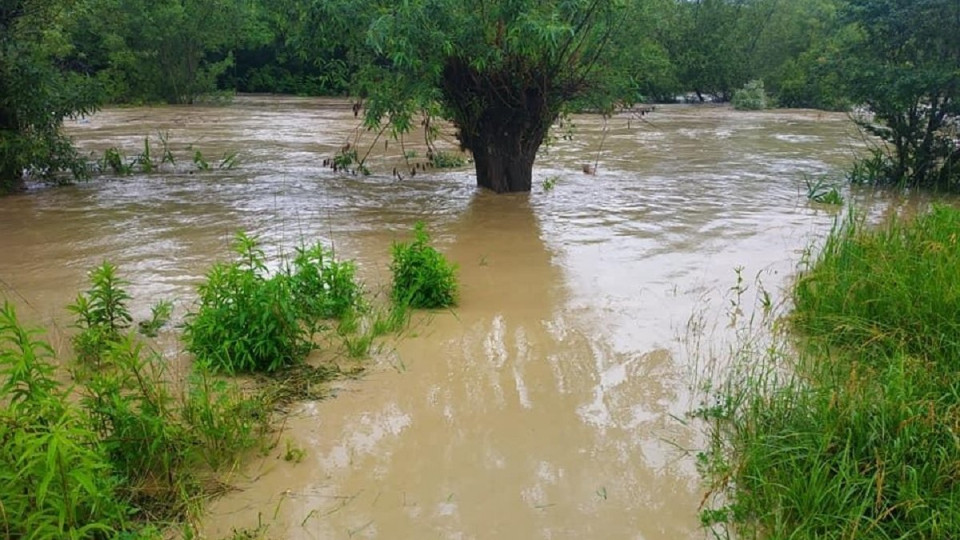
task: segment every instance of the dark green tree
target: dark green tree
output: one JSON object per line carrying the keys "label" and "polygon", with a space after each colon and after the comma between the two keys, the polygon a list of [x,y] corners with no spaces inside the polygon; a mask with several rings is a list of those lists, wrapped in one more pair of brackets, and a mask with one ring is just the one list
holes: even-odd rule
{"label": "dark green tree", "polygon": [[[461,147],[473,153],[478,185],[496,192],[530,191],[533,161],[551,125],[571,102],[591,103],[599,109],[610,108],[617,95],[610,92],[617,66],[608,55],[611,38],[622,21],[620,3],[614,0],[412,0],[400,3],[388,2],[366,8],[371,21],[364,39],[369,52],[356,79],[356,90],[366,99],[365,122],[373,130],[389,124],[396,134],[411,129],[417,113],[438,114],[455,124]],[[363,21],[353,9],[350,17]],[[354,4],[373,4],[357,0]]]}
{"label": "dark green tree", "polygon": [[848,47],[845,61],[842,65],[850,96],[854,103],[865,105],[870,114],[859,119],[860,125],[886,143],[877,150],[879,159],[873,159],[875,181],[909,187],[960,188],[960,68],[960,3],[955,0],[849,0],[841,15],[859,30],[861,37]]}
{"label": "dark green tree", "polygon": [[258,4],[241,0],[81,0],[72,10],[71,33],[76,43],[76,62],[97,72],[112,101],[141,102],[193,103],[200,96],[214,92],[218,89],[218,79],[232,67],[234,62],[233,51],[242,46],[256,46],[269,37],[257,16]]}
{"label": "dark green tree", "polygon": [[22,185],[25,173],[48,179],[56,179],[61,171],[71,171],[75,177],[82,177],[86,172],[84,163],[61,130],[64,118],[93,111],[97,104],[96,93],[85,77],[66,68],[62,61],[69,53],[69,45],[61,33],[65,4],[57,0],[0,0],[0,193],[17,189]]}

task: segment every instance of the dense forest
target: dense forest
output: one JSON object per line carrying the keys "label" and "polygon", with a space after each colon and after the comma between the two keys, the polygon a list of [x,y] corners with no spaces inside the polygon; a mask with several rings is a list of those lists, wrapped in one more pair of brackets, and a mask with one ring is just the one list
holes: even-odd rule
{"label": "dense forest", "polygon": [[[879,124],[863,119],[863,126],[895,148],[868,161],[871,175],[893,184],[943,186],[957,184],[956,123],[960,82],[960,8],[951,0],[577,0],[552,2],[423,0],[401,3],[365,0],[0,0],[0,181],[9,187],[26,170],[41,176],[69,169],[81,176],[84,169],[57,130],[63,118],[107,104],[191,103],[228,98],[233,92],[262,92],[317,96],[350,96],[363,100],[367,128],[387,123],[400,132],[410,128],[412,116],[425,113],[445,117],[457,126],[462,147],[475,153],[479,185],[499,191],[528,191],[531,162],[551,123],[568,110],[608,111],[641,102],[716,101],[752,108],[772,106],[843,110],[854,106],[875,114]],[[509,133],[507,149],[496,136],[492,132]]]}

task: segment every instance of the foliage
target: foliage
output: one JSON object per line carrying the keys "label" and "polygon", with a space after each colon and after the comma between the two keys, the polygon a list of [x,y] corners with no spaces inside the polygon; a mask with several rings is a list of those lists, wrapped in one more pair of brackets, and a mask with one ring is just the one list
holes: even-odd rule
{"label": "foliage", "polygon": [[801,331],[821,336],[829,345],[878,348],[885,353],[896,351],[923,357],[933,351],[947,359],[960,357],[960,345],[949,336],[960,335],[960,284],[955,283],[951,275],[960,261],[960,212],[946,207],[938,207],[928,214],[918,217],[913,224],[896,220],[874,231],[866,231],[862,219],[851,216],[831,234],[818,257],[809,270],[801,275],[796,284],[794,322]]}
{"label": "foliage", "polygon": [[416,308],[431,309],[452,306],[457,303],[458,289],[455,265],[449,262],[443,255],[430,245],[430,238],[423,223],[418,222],[415,227],[413,241],[409,243],[394,243],[392,250],[391,271],[393,275],[392,298],[396,304]]}
{"label": "foliage", "polygon": [[138,322],[138,329],[140,333],[148,337],[156,337],[160,329],[167,325],[172,315],[173,303],[167,300],[160,300],[151,307],[151,316],[149,320]]}
{"label": "foliage", "polygon": [[83,414],[67,398],[67,392],[53,376],[55,368],[53,353],[48,344],[35,338],[37,332],[26,330],[19,322],[12,305],[4,303],[0,316],[0,372],[3,396],[10,396],[0,407],[0,498],[3,510],[0,514],[0,528],[10,538],[46,537],[55,538],[108,538],[125,526],[129,509],[116,493],[117,485],[112,465],[100,448],[97,434],[92,430]]}
{"label": "foliage", "polygon": [[960,5],[951,0],[849,0],[842,13],[844,18],[859,29],[859,38],[848,45],[843,66],[850,96],[853,101],[866,106],[870,114],[860,116],[857,121],[867,132],[880,138],[886,144],[879,149],[887,153],[887,159],[873,182],[904,187],[928,187],[942,189],[960,189],[960,147],[957,143],[960,120],[960,73],[956,68],[960,61]]}
{"label": "foliage", "polygon": [[814,180],[809,178],[805,179],[808,200],[819,203],[831,205],[840,206],[844,203],[844,199],[837,185],[831,183],[825,178],[821,177]]}
{"label": "foliage", "polygon": [[542,181],[542,188],[544,192],[548,192],[553,190],[556,186],[556,185],[560,180],[560,176],[549,176]]}
{"label": "foliage", "polygon": [[455,124],[461,148],[472,151],[479,185],[497,191],[530,191],[533,159],[548,130],[566,105],[579,98],[610,108],[620,96],[610,96],[608,82],[612,66],[608,63],[607,48],[615,28],[622,22],[620,3],[609,0],[580,0],[572,2],[497,2],[473,4],[446,0],[439,2],[417,1],[400,4],[363,2],[356,10],[369,16],[366,37],[368,59],[361,64],[356,80],[356,90],[367,97],[364,117],[366,128],[379,129],[386,121],[396,134],[412,129],[414,114],[430,114],[434,104],[439,104],[439,115]]}
{"label": "foliage", "polygon": [[98,363],[111,345],[119,341],[123,332],[133,321],[126,304],[130,297],[123,287],[128,283],[117,276],[117,270],[115,266],[106,261],[89,273],[91,288],[84,294],[79,294],[76,300],[67,309],[76,315],[76,326],[80,331],[72,340],[78,359],[83,362]]}
{"label": "foliage", "polygon": [[732,103],[735,109],[742,110],[762,110],[768,108],[768,98],[762,80],[754,80],[747,83],[740,89],[735,92],[732,99]]}
{"label": "foliage", "polygon": [[955,432],[960,404],[956,390],[960,382],[956,362],[960,348],[960,293],[954,275],[960,256],[960,211],[940,206],[913,222],[897,220],[872,231],[862,219],[851,217],[834,228],[820,254],[808,262],[795,287],[793,298],[796,308],[790,320],[805,339],[799,343],[785,335],[769,345],[741,342],[731,374],[699,414],[710,437],[710,447],[700,455],[700,470],[711,483],[712,504],[701,514],[705,525],[739,537],[768,538],[950,538],[960,536],[960,513],[956,504],[960,489],[955,473],[960,454]]}
{"label": "foliage", "polygon": [[59,62],[69,48],[62,38],[61,28],[65,16],[62,3],[56,0],[4,0],[0,5],[0,194],[20,188],[25,173],[48,180],[56,180],[60,171],[70,171],[75,178],[84,178],[86,174],[85,164],[61,130],[64,119],[92,112],[98,104],[95,88],[83,77],[59,66]]}
{"label": "foliage", "polygon": [[262,33],[255,31],[255,16],[248,3],[229,0],[198,0],[187,2],[176,0],[86,0],[77,3],[71,14],[71,33],[78,49],[72,61],[93,71],[106,89],[111,100],[125,102],[162,101],[170,103],[194,103],[200,96],[217,91],[217,79],[233,65],[231,50],[245,43],[255,44]]}
{"label": "foliage", "polygon": [[188,314],[184,329],[184,339],[200,365],[213,370],[231,373],[264,371],[273,372],[301,362],[313,348],[312,334],[320,329],[324,319],[341,319],[362,308],[362,288],[355,278],[355,265],[348,261],[338,261],[331,251],[319,244],[298,248],[291,265],[283,267],[272,275],[268,275],[265,256],[256,239],[239,232],[234,247],[238,257],[234,262],[217,264],[207,275],[206,281],[199,286],[198,311]]}
{"label": "foliage", "polygon": [[273,371],[301,361],[312,347],[293,296],[292,283],[282,273],[272,277],[267,275],[265,256],[256,239],[239,232],[236,238],[234,248],[238,258],[232,263],[218,263],[207,273],[206,280],[198,288],[198,307],[196,312],[188,314],[183,336],[188,350],[195,355],[198,364],[209,369],[231,373],[254,371]]}
{"label": "foliage", "polygon": [[437,151],[435,152],[431,152],[428,157],[431,165],[437,168],[443,169],[446,168],[456,168],[464,166],[467,160],[461,155],[449,152]]}
{"label": "foliage", "polygon": [[292,290],[296,299],[300,304],[300,311],[311,319],[341,319],[351,311],[361,307],[363,290],[355,278],[356,266],[352,261],[338,261],[332,251],[319,244],[308,247],[301,246],[296,251],[290,276],[292,281]]}

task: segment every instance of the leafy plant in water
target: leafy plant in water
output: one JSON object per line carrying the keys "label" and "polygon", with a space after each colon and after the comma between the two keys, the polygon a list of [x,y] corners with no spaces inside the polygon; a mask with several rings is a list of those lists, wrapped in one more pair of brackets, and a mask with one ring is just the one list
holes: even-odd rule
{"label": "leafy plant in water", "polygon": [[362,289],[355,277],[356,267],[352,261],[338,261],[331,250],[318,243],[308,247],[301,247],[296,250],[290,276],[294,295],[303,313],[310,319],[340,319],[350,311],[361,307]]}
{"label": "leafy plant in water", "polygon": [[237,152],[226,152],[218,165],[218,169],[227,170],[232,169],[236,166],[237,162],[238,156]]}
{"label": "leafy plant in water", "polygon": [[72,340],[78,359],[83,362],[98,362],[109,345],[119,340],[122,332],[130,325],[132,318],[127,307],[127,301],[131,298],[123,287],[128,283],[118,277],[115,266],[106,261],[89,273],[91,288],[85,293],[79,295],[74,303],[68,306],[68,310],[75,314],[76,318],[75,326],[81,331]]}
{"label": "leafy plant in water", "polygon": [[138,322],[138,329],[140,333],[148,337],[156,337],[160,329],[164,327],[169,321],[172,315],[173,303],[167,300],[159,300],[151,309],[151,318],[147,320]]}
{"label": "leafy plant in water", "polygon": [[462,155],[450,152],[438,151],[431,151],[428,155],[431,165],[437,168],[456,168],[464,166],[466,164],[466,160]]}
{"label": "leafy plant in water", "polygon": [[125,157],[115,146],[106,150],[103,157],[97,163],[98,168],[102,173],[111,169],[117,176],[127,176],[133,174],[133,166],[127,163]]}
{"label": "leafy plant in water", "polygon": [[153,160],[151,152],[149,137],[144,137],[144,150],[136,157],[135,162],[139,166],[142,173],[151,173],[156,169],[156,165]]}
{"label": "leafy plant in water", "polygon": [[199,170],[206,171],[210,169],[210,164],[206,160],[200,150],[196,150],[193,157],[193,161]]}
{"label": "leafy plant in water", "polygon": [[234,248],[239,258],[236,262],[215,265],[199,288],[199,303],[197,311],[188,315],[183,336],[189,351],[195,355],[198,363],[207,368],[230,373],[252,371],[273,371],[302,360],[312,347],[307,334],[301,324],[300,311],[295,303],[291,280],[281,274],[271,278],[267,276],[264,254],[255,239],[239,232]]}
{"label": "leafy plant in water", "polygon": [[162,150],[161,165],[169,163],[171,166],[175,166],[175,159],[171,150],[169,142],[170,133],[166,132],[158,131],[158,137],[160,141]]}
{"label": "leafy plant in water", "polygon": [[543,180],[542,185],[543,191],[548,192],[552,190],[556,187],[557,182],[560,180],[560,176],[550,176]]}
{"label": "leafy plant in water", "polygon": [[828,182],[825,178],[821,177],[814,180],[808,178],[804,179],[807,191],[807,198],[812,201],[823,204],[839,206],[843,205],[844,199],[837,186]]}
{"label": "leafy plant in water", "polygon": [[457,302],[458,288],[455,265],[449,262],[446,257],[430,245],[430,238],[422,221],[415,225],[414,240],[409,243],[393,243],[392,254],[391,271],[393,275],[392,297],[395,303],[405,306],[428,309],[452,306]]}

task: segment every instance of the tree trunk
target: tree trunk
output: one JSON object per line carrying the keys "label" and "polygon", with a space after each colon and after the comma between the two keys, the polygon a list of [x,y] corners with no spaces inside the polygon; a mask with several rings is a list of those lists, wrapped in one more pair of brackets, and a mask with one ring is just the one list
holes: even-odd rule
{"label": "tree trunk", "polygon": [[508,130],[494,132],[481,126],[477,138],[470,146],[475,162],[478,186],[498,193],[515,192],[529,192],[532,187],[532,170],[537,150],[542,142],[542,135],[535,142],[525,138],[522,134]]}
{"label": "tree trunk", "polygon": [[478,73],[461,59],[451,59],[445,67],[442,86],[444,102],[458,130],[457,135],[463,149],[473,153],[477,176],[477,186],[499,193],[516,192],[529,192],[532,187],[532,169],[536,154],[559,111],[559,101],[552,90],[550,77],[542,74],[533,66],[520,65],[502,72]]}

